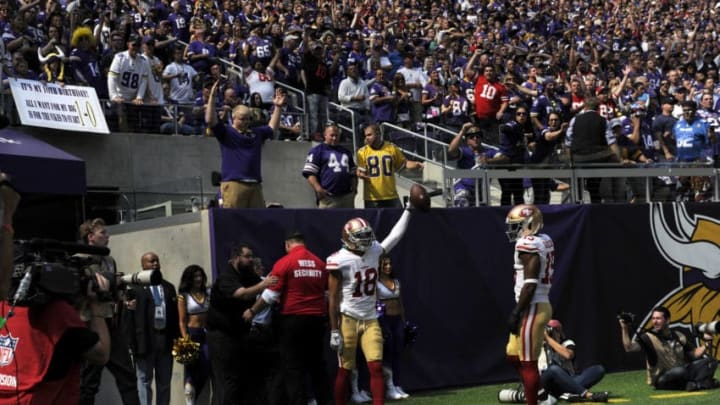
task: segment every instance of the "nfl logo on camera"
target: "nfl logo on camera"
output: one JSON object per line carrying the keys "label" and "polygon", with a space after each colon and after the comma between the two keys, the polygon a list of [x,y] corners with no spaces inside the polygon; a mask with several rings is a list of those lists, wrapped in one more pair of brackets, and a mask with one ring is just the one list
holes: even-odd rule
{"label": "nfl logo on camera", "polygon": [[13,361],[15,349],[17,345],[19,338],[15,338],[11,335],[0,335],[0,368],[9,365]]}

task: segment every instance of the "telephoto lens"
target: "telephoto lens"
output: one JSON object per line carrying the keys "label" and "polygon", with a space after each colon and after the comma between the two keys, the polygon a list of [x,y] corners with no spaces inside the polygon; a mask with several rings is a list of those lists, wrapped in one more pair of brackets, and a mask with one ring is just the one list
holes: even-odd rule
{"label": "telephoto lens", "polygon": [[712,335],[720,333],[720,321],[713,321],[711,322],[698,324],[696,327],[698,331],[698,332],[703,333],[711,334]]}
{"label": "telephoto lens", "polygon": [[513,389],[502,389],[498,394],[498,401],[502,403],[525,403],[525,395],[524,391]]}

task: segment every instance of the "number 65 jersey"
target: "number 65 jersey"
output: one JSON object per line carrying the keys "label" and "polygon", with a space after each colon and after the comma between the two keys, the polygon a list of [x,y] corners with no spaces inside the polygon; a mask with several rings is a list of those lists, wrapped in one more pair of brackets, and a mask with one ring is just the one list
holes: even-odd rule
{"label": "number 65 jersey", "polygon": [[326,269],[331,272],[340,271],[342,278],[340,312],[358,320],[369,320],[378,318],[376,307],[376,285],[378,277],[378,269],[379,259],[383,251],[382,245],[375,240],[362,256],[356,254],[344,248],[328,257],[326,263]]}
{"label": "number 65 jersey", "polygon": [[522,262],[519,257],[521,253],[537,254],[541,265],[540,266],[537,286],[533,297],[531,303],[545,302],[549,302],[549,293],[552,282],[554,259],[554,244],[551,238],[547,234],[526,235],[516,241],[514,257],[515,281],[515,285],[514,289],[516,302],[519,299],[521,290],[525,281],[524,276],[524,267]]}

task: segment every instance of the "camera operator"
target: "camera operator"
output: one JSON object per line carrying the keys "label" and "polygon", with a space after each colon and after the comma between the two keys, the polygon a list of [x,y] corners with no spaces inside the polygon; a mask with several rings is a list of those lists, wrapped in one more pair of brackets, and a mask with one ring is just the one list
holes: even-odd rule
{"label": "camera operator", "polygon": [[541,373],[540,379],[542,387],[555,397],[562,398],[572,402],[608,402],[608,392],[590,392],[590,388],[595,385],[604,377],[605,371],[602,365],[594,365],[584,369],[581,373],[577,373],[574,366],[575,350],[575,342],[565,336],[562,324],[557,320],[553,319],[548,322],[544,332],[545,341],[543,345],[543,351],[538,362]]}
{"label": "camera operator", "polygon": [[[48,303],[14,308],[11,316],[8,312],[12,307],[5,300],[2,305],[2,317],[9,318],[3,332],[8,334],[0,333],[0,346],[6,350],[0,372],[0,403],[35,404],[62,404],[73,405],[77,404],[80,396],[80,370],[82,361],[101,367],[107,362],[110,354],[110,338],[104,318],[100,313],[102,307],[89,282],[87,295],[88,307],[92,311],[90,320],[86,325],[75,308],[66,299],[56,298]],[[108,291],[108,280],[96,272],[95,279],[99,291]]]}
{"label": "camera operator", "polygon": [[[123,301],[122,297],[114,297],[114,306],[104,308],[102,313],[106,319],[111,341],[111,348],[110,359],[105,365],[115,378],[120,396],[124,405],[139,405],[139,400],[136,375],[130,355],[128,343],[124,337],[119,320]],[[95,396],[99,389],[104,366],[89,364],[83,368],[81,378],[81,390],[80,405],[92,405],[95,401]],[[84,243],[91,246],[108,247],[109,237],[104,220],[99,218],[84,222],[80,227],[80,235]],[[95,264],[91,266],[93,271],[117,274],[115,260],[110,256],[90,256],[95,260]]]}
{"label": "camera operator", "polygon": [[6,299],[10,284],[13,268],[13,242],[14,230],[12,224],[14,214],[21,197],[14,189],[9,182],[8,176],[4,173],[0,172],[0,300]]}
{"label": "camera operator", "polygon": [[648,375],[648,384],[652,384],[656,389],[673,390],[686,390],[691,391],[702,389],[717,388],[718,382],[713,378],[718,361],[705,354],[707,346],[695,347],[682,332],[670,330],[668,323],[671,314],[667,308],[661,306],[653,309],[651,317],[652,326],[650,330],[640,332],[635,340],[631,340],[629,328],[631,320],[626,317],[619,317],[622,335],[623,346],[626,352],[636,352],[641,350],[645,353]]}

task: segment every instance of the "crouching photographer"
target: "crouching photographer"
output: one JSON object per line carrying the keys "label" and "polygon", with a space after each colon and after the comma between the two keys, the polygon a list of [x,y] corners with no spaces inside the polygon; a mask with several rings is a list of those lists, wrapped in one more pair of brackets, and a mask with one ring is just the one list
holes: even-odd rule
{"label": "crouching photographer", "polygon": [[590,388],[597,384],[604,377],[605,371],[603,365],[591,365],[580,372],[574,367],[575,349],[575,342],[565,336],[562,323],[554,319],[549,321],[544,332],[544,338],[543,351],[538,362],[541,374],[541,386],[554,396],[572,402],[608,402],[608,392],[591,392]]}
{"label": "crouching photographer", "polygon": [[648,384],[653,385],[656,389],[671,390],[692,390],[718,388],[718,381],[713,378],[717,367],[717,360],[706,355],[707,346],[695,347],[685,334],[678,331],[674,331],[669,328],[670,311],[664,307],[655,307],[652,312],[651,318],[652,328],[638,333],[637,338],[633,341],[630,336],[630,320],[626,317],[619,317],[622,335],[623,346],[626,352],[636,352],[641,350],[645,353],[648,375]]}

